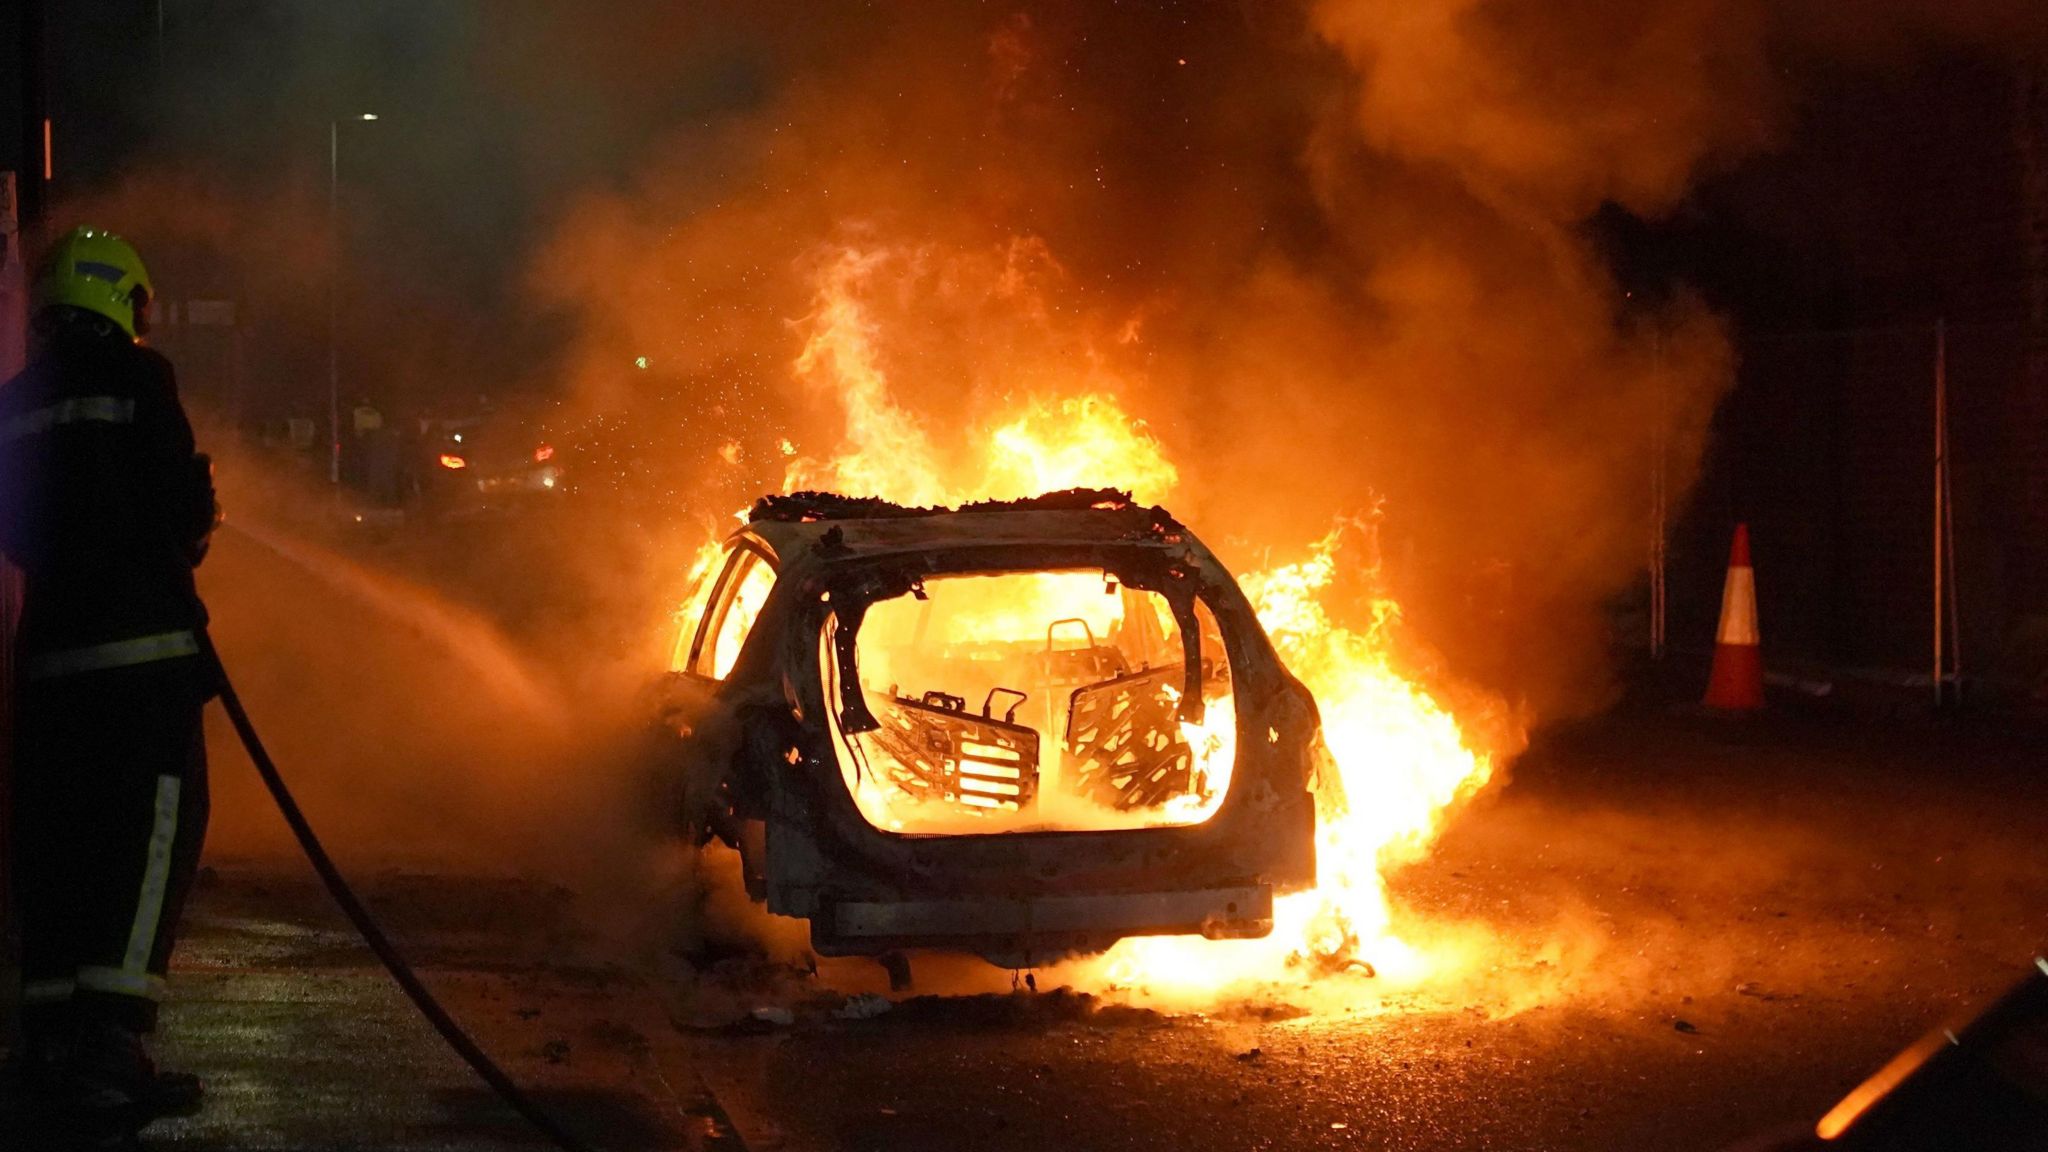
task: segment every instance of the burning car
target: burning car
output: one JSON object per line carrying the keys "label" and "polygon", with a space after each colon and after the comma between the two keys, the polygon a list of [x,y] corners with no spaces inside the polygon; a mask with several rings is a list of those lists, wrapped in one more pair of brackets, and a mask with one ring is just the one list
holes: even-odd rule
{"label": "burning car", "polygon": [[815,493],[763,498],[729,539],[682,626],[660,704],[685,825],[702,843],[715,836],[739,849],[750,895],[776,914],[807,919],[819,954],[856,956],[924,946],[975,952],[1002,966],[1026,967],[1142,935],[1264,936],[1272,930],[1274,897],[1316,882],[1313,776],[1322,755],[1315,700],[1283,666],[1237,583],[1203,544],[1169,514],[1111,490],[1076,490],[1016,501],[928,509]]}

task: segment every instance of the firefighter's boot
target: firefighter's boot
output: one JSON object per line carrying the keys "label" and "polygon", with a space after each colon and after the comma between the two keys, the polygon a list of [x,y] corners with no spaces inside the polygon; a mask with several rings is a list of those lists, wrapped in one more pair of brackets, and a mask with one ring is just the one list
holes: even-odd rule
{"label": "firefighter's boot", "polygon": [[89,1018],[79,1020],[65,1043],[44,1064],[37,1111],[53,1117],[76,1121],[88,1129],[127,1127],[132,1132],[159,1118],[191,1115],[199,1110],[205,1096],[200,1080],[191,1074],[159,1072],[139,1034],[113,1021]]}

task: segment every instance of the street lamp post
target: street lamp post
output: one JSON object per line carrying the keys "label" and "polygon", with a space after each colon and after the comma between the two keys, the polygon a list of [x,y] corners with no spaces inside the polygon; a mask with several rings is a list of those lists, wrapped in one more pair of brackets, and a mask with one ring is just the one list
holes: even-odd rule
{"label": "street lamp post", "polygon": [[341,477],[341,451],[338,349],[338,286],[340,275],[340,234],[338,208],[338,151],[339,125],[345,121],[376,121],[377,114],[365,113],[330,121],[330,217],[329,221],[330,263],[328,282],[328,363],[330,415],[330,483],[338,487]]}

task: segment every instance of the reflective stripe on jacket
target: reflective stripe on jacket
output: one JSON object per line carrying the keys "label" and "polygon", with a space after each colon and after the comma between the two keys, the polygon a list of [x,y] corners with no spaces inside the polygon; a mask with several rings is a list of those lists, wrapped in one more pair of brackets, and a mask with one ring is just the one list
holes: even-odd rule
{"label": "reflective stripe on jacket", "polygon": [[33,680],[134,666],[195,655],[201,651],[197,633],[190,630],[178,631],[31,656],[26,665],[27,678]]}
{"label": "reflective stripe on jacket", "polygon": [[88,396],[66,400],[11,418],[0,429],[0,443],[10,443],[31,436],[43,434],[63,425],[86,422],[117,424],[133,424],[136,410],[136,400],[110,396]]}

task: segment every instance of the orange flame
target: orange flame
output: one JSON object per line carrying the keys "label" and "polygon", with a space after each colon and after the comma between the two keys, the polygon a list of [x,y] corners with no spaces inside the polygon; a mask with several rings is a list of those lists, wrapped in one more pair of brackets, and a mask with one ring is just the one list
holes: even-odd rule
{"label": "orange flame", "polygon": [[[1335,531],[1308,549],[1308,559],[1244,576],[1240,581],[1284,661],[1313,691],[1321,707],[1327,762],[1316,779],[1318,874],[1315,889],[1277,900],[1273,935],[1258,941],[1211,941],[1189,937],[1133,938],[1070,973],[1078,981],[1156,999],[1185,1002],[1252,985],[1354,971],[1405,984],[1427,978],[1433,960],[1394,935],[1383,871],[1425,852],[1454,804],[1486,787],[1497,761],[1449,708],[1398,668],[1388,639],[1400,608],[1382,595],[1364,604],[1338,604],[1333,590],[1345,536]],[[1022,496],[1071,487],[1126,487],[1147,502],[1170,500],[1181,476],[1160,441],[1107,391],[1116,382],[1092,378],[1084,391],[1039,390],[1014,403],[1002,418],[965,434],[958,466],[941,458],[922,420],[893,397],[884,354],[885,335],[867,302],[896,259],[892,251],[845,249],[824,262],[816,276],[813,311],[799,325],[807,341],[794,366],[796,377],[838,401],[845,421],[838,454],[827,459],[798,455],[789,463],[787,485],[926,504]],[[1234,712],[1222,707],[1184,733],[1212,785],[1226,782],[1235,747]],[[1178,798],[1162,816],[1179,823],[1205,818],[1224,789]],[[1088,594],[1072,581],[1045,575],[1031,598]],[[1077,602],[1052,614],[1080,616],[1091,610]],[[1354,613],[1368,621],[1361,632],[1339,621]]]}
{"label": "orange flame", "polygon": [[1371,625],[1361,633],[1334,622],[1325,600],[1337,571],[1341,533],[1333,532],[1315,545],[1309,560],[1245,576],[1241,582],[1282,659],[1317,697],[1329,757],[1316,781],[1318,876],[1315,889],[1276,900],[1274,931],[1267,939],[1217,942],[1181,937],[1137,938],[1124,941],[1089,970],[1116,987],[1171,1001],[1198,999],[1232,988],[1348,971],[1378,976],[1394,984],[1415,984],[1430,975],[1431,960],[1395,936],[1383,872],[1424,853],[1453,804],[1482,790],[1494,774],[1495,757],[1478,749],[1454,715],[1394,666],[1386,632],[1400,611],[1385,597],[1370,603]]}

